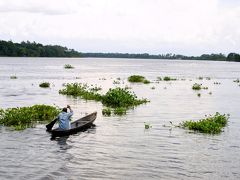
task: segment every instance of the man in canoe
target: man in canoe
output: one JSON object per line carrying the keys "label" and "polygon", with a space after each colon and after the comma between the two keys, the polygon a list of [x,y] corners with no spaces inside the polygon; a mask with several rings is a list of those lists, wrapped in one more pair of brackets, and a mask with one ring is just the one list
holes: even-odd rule
{"label": "man in canoe", "polygon": [[[73,114],[73,111],[69,105],[66,105],[68,106],[63,108],[61,113],[59,113],[58,118],[59,124],[59,128],[62,130],[66,130],[70,129],[70,119]],[[70,111],[68,114],[67,109],[71,110]]]}

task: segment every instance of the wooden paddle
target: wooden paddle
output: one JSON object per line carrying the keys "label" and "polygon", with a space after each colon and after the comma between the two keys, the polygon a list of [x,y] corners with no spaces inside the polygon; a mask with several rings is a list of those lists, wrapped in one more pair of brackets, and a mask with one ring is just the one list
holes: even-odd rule
{"label": "wooden paddle", "polygon": [[47,130],[45,131],[51,131],[52,129],[52,128],[58,119],[59,118],[56,118],[48,124],[46,126]]}

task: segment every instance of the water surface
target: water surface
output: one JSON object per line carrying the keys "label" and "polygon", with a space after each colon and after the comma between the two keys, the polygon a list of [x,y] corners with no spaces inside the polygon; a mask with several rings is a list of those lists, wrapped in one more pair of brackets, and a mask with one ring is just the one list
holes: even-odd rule
{"label": "water surface", "polygon": [[[6,108],[39,104],[57,105],[61,107],[70,104],[75,112],[74,120],[94,111],[99,112],[95,123],[96,127],[68,138],[61,138],[54,141],[50,141],[50,135],[45,131],[45,125],[39,125],[35,128],[30,128],[23,131],[11,131],[7,128],[0,126],[0,179],[240,179],[240,173],[240,119],[239,109],[240,105],[240,86],[232,81],[240,77],[240,63],[230,62],[196,61],[158,60],[116,59],[105,59],[85,58],[79,59],[57,58],[0,58],[0,108]],[[101,103],[72,98],[58,94],[58,90],[62,88],[62,83],[79,82],[102,86],[104,93],[109,88],[119,86],[124,87],[129,85],[139,98],[143,97],[148,99],[152,102],[128,111],[126,116],[102,117],[101,112],[103,107]],[[175,124],[191,119],[196,120],[203,118],[205,114],[213,114],[217,112],[231,114],[228,125],[220,135],[206,135],[199,133],[193,133],[183,129],[166,127],[163,125],[169,126],[171,121]],[[169,76],[181,79],[177,81],[144,84],[131,84],[127,83],[127,77],[134,74],[141,74],[154,83],[158,76]],[[210,89],[200,91],[201,98],[191,88],[195,82],[201,83]],[[39,83],[45,81],[51,82],[51,88],[45,89],[39,87]],[[150,123],[153,128],[146,130],[144,129],[144,122]],[[74,69],[63,69],[65,64],[74,65]],[[211,80],[198,80],[198,76],[211,77]],[[120,84],[112,84],[117,77],[121,78]],[[16,75],[18,79],[10,79],[11,75]],[[213,84],[220,81],[220,85]]]}

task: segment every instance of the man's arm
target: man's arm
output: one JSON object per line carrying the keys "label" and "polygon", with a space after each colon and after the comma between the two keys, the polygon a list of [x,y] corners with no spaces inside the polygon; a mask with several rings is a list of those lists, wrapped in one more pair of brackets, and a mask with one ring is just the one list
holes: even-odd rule
{"label": "man's arm", "polygon": [[69,116],[70,118],[73,114],[73,111],[70,106],[71,105],[67,105],[67,109],[68,107],[70,111]]}

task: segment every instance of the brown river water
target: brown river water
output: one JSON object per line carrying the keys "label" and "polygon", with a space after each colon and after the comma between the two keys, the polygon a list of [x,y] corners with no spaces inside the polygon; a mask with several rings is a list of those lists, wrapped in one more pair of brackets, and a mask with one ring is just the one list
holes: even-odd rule
{"label": "brown river water", "polygon": [[[82,58],[0,58],[0,108],[27,106],[38,104],[56,105],[62,107],[70,104],[74,111],[74,120],[94,111],[98,111],[98,116],[95,122],[95,127],[87,131],[65,138],[50,141],[50,136],[45,130],[45,125],[39,125],[35,128],[31,128],[21,131],[12,131],[7,128],[0,126],[0,179],[43,179],[147,179],[240,179],[240,84],[232,81],[240,77],[240,63],[232,62],[197,61],[167,60],[110,59]],[[88,101],[58,94],[58,90],[62,88],[62,83],[79,82],[101,86],[105,92],[112,87],[129,85],[139,98],[143,97],[149,99],[150,103],[129,110],[125,116],[117,116],[105,117],[100,113],[103,107],[101,103],[93,101]],[[209,114],[215,114],[215,112],[230,114],[229,124],[220,135],[208,135],[189,131],[184,129],[171,127],[169,121],[177,124],[186,120],[198,120]],[[154,83],[146,84],[131,84],[127,82],[127,77],[136,74],[142,75]],[[209,90],[200,90],[201,97],[196,96],[198,92],[192,91],[192,85],[196,82],[207,86]],[[178,78],[178,81],[165,81],[155,82],[158,76],[169,76]],[[44,81],[51,82],[51,88],[44,89],[39,87],[39,83]],[[72,64],[75,69],[64,69],[65,64]],[[144,122],[150,123],[152,128],[144,129]],[[117,78],[121,78],[119,85],[113,83]],[[10,79],[11,75],[16,75],[18,79]],[[199,75],[205,78],[199,81]],[[220,81],[221,85],[213,84]],[[206,77],[212,78],[208,81]]]}

